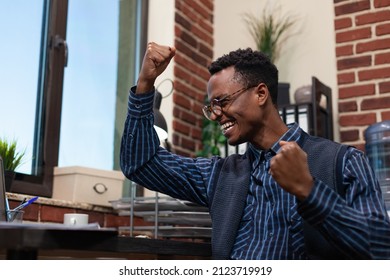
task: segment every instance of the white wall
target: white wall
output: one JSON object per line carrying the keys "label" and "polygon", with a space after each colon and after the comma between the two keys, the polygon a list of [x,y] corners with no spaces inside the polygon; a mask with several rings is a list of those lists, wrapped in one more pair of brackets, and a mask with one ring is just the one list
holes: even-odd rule
{"label": "white wall", "polygon": [[[289,38],[282,47],[280,59],[276,63],[279,70],[279,82],[290,82],[290,100],[294,103],[294,93],[297,88],[311,83],[311,77],[315,76],[322,82],[331,87],[333,94],[333,102],[335,139],[338,140],[338,129],[337,82],[335,49],[334,18],[333,1],[325,0],[242,0],[215,0],[214,31],[215,46],[214,51],[214,59],[234,49],[250,47],[255,48],[255,44],[252,39],[243,18],[244,13],[255,13],[261,15],[268,2],[270,9],[280,7],[281,14],[295,15],[298,19],[293,31],[294,35]],[[149,14],[148,39],[162,44],[174,45],[174,0],[150,0],[149,7]],[[172,124],[172,112],[173,108],[172,95],[162,100],[161,111],[167,120],[169,132],[169,140],[171,140]],[[156,84],[167,78],[173,79],[173,67],[169,66]],[[170,90],[169,83],[164,83],[159,90],[163,93]]]}
{"label": "white wall", "polygon": [[266,4],[270,3],[268,7],[280,7],[280,13],[294,15],[299,19],[293,29],[295,34],[289,38],[282,47],[280,59],[276,63],[279,70],[279,82],[290,82],[290,99],[293,103],[295,90],[301,86],[311,84],[311,77],[315,76],[332,89],[335,140],[338,140],[337,83],[335,46],[334,19],[333,1],[325,0],[275,0],[271,1],[257,0],[215,0],[215,15],[214,19],[215,45],[214,54],[216,58],[232,50],[249,47],[255,48],[255,44],[243,19],[244,13],[249,13],[261,15]]}
{"label": "white wall", "polygon": [[[153,41],[159,44],[170,46],[174,46],[174,0],[149,0],[149,11],[148,34],[148,42]],[[168,96],[162,100],[160,110],[163,115],[164,116],[168,126],[168,139],[171,143],[173,114],[173,106],[172,95],[168,95],[172,89],[172,86],[169,80],[173,81],[173,63],[171,63],[161,76],[160,75],[156,82],[156,86],[161,85],[157,88],[164,96]]]}

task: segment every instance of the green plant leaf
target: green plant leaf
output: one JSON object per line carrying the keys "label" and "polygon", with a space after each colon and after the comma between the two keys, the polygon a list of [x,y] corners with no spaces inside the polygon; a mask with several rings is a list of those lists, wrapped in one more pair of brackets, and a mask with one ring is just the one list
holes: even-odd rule
{"label": "green plant leaf", "polygon": [[[226,139],[223,135],[218,123],[210,120],[204,117],[202,123],[202,146],[203,146],[202,150],[196,152],[196,155],[202,157],[209,157],[213,155],[220,155],[220,150],[225,147]],[[205,96],[205,102],[207,102],[207,96]]]}
{"label": "green plant leaf", "polygon": [[274,14],[269,14],[265,8],[263,12],[262,16],[259,17],[253,14],[249,13],[245,13],[243,18],[246,23],[248,27],[249,32],[256,45],[257,50],[262,52],[268,56],[273,63],[279,58],[281,43],[287,36],[287,31],[291,29],[296,22],[296,18],[290,15],[284,15],[279,17],[276,10]]}
{"label": "green plant leaf", "polygon": [[17,152],[17,141],[15,140],[8,141],[6,138],[1,138],[0,141],[0,156],[2,157],[5,171],[6,170],[13,171],[22,164],[22,160],[25,154],[25,150],[21,152]]}

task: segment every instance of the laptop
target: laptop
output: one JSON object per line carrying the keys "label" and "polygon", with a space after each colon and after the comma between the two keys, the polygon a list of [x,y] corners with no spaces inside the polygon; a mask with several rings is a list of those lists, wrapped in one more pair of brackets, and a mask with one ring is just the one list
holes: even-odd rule
{"label": "laptop", "polygon": [[8,204],[6,200],[5,181],[5,175],[3,161],[1,157],[0,158],[0,222],[8,221],[7,220],[7,208]]}

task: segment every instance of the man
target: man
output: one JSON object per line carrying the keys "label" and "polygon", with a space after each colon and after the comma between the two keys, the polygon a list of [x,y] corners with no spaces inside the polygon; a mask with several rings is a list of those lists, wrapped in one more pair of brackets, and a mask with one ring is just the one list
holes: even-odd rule
{"label": "man", "polygon": [[166,68],[176,52],[175,48],[149,43],[144,58],[137,85],[130,90],[127,118],[121,146],[121,167],[127,178],[156,191],[162,192],[174,197],[191,201],[209,207],[213,225],[212,242],[213,257],[217,259],[307,259],[312,258],[345,259],[381,259],[390,258],[390,223],[384,205],[379,185],[362,152],[352,147],[344,146],[328,140],[309,136],[296,123],[286,126],[281,119],[276,107],[277,97],[278,71],[264,54],[248,49],[234,51],[214,61],[209,68],[211,75],[207,88],[208,96],[211,103],[202,109],[206,117],[218,123],[231,146],[249,142],[248,151],[243,155],[234,155],[226,158],[214,157],[209,159],[184,157],[173,154],[162,148],[153,127],[153,109],[154,81]]}

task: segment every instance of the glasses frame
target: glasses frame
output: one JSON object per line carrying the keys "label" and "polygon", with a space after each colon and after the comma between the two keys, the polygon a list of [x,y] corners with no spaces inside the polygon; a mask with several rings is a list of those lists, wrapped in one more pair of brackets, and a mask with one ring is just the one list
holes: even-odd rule
{"label": "glasses frame", "polygon": [[[232,93],[227,95],[220,99],[216,98],[212,100],[209,104],[204,106],[202,109],[204,115],[208,120],[212,120],[211,118],[211,114],[213,114],[218,117],[220,117],[223,113],[223,108],[228,104],[223,105],[222,103],[228,98],[230,98],[239,93],[243,93],[252,88],[257,86],[258,85],[253,86],[252,84],[251,86],[245,87],[242,88]],[[230,100],[230,104],[236,100],[234,99]]]}

